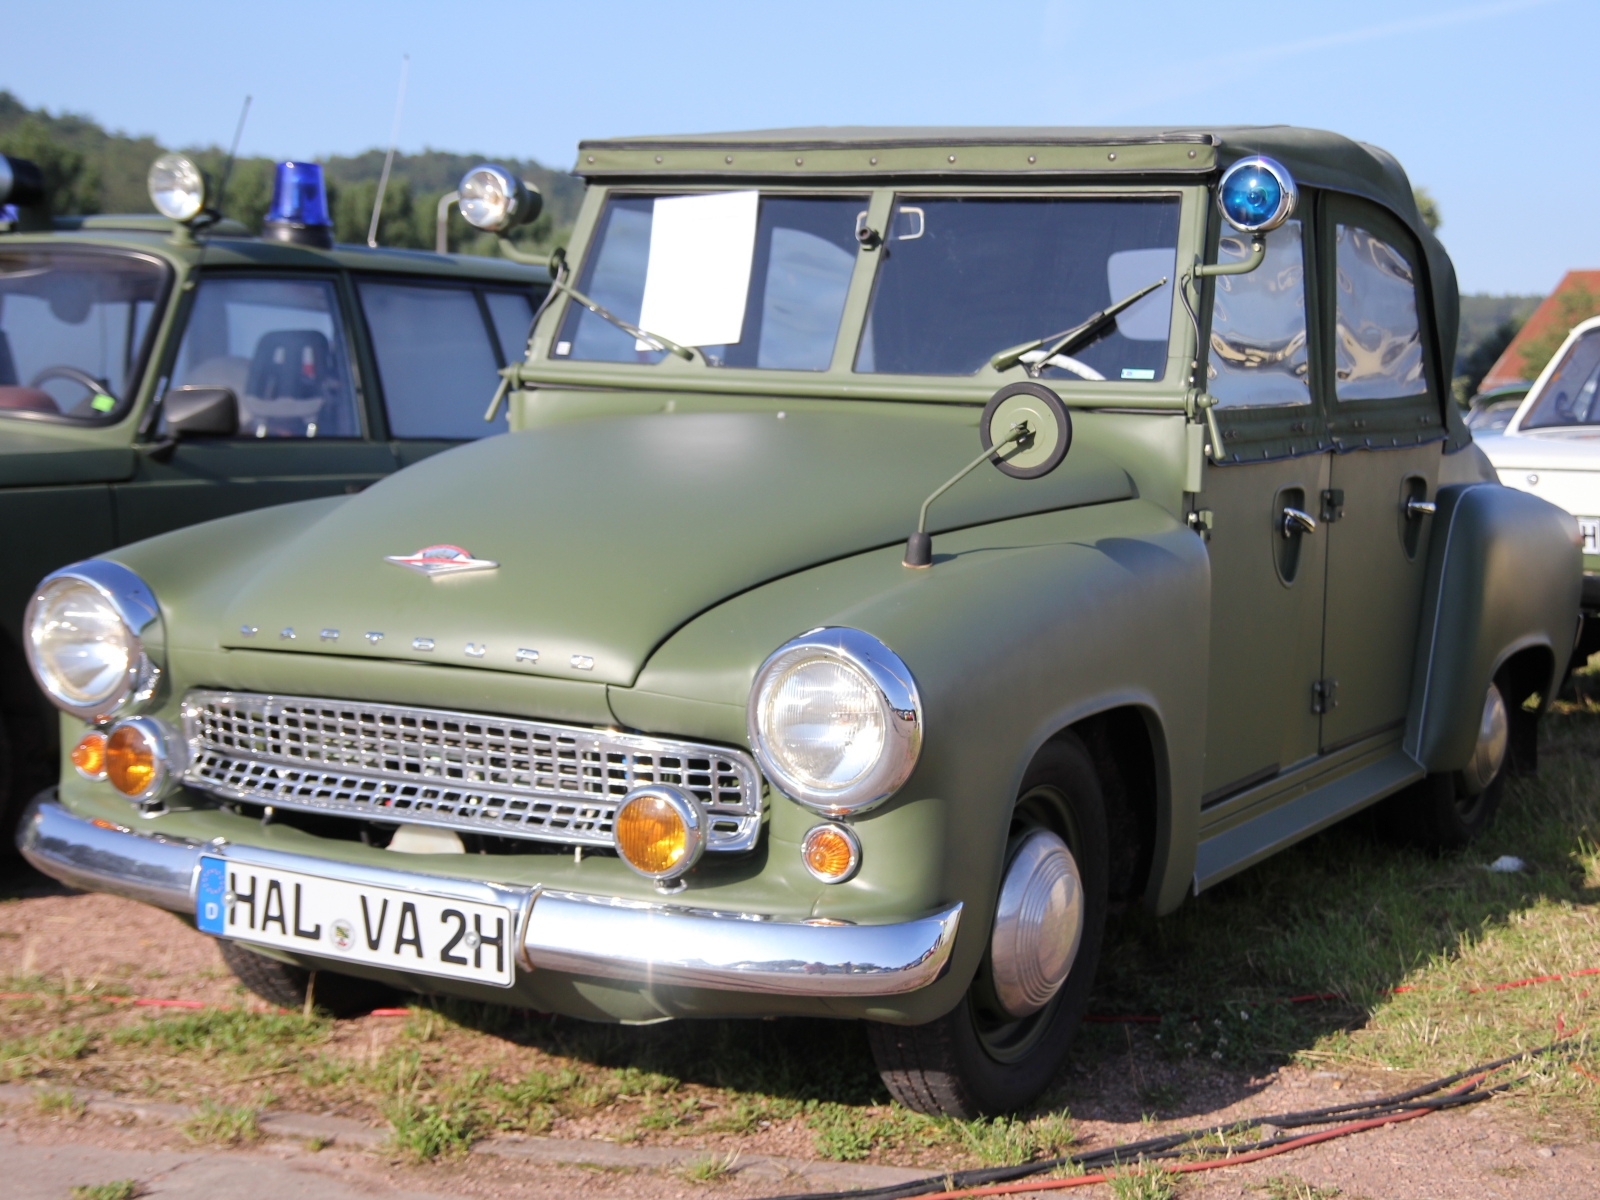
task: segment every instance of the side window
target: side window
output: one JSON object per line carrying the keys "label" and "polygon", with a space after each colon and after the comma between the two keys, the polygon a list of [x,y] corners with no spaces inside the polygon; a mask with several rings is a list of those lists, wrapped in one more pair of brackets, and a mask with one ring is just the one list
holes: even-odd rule
{"label": "side window", "polygon": [[[1305,281],[1301,223],[1294,219],[1268,234],[1266,258],[1256,270],[1242,275],[1218,276],[1215,285],[1209,340],[1207,391],[1217,399],[1219,407],[1264,407],[1310,404]],[[1218,263],[1240,262],[1249,256],[1249,242],[1244,236],[1227,229],[1219,240]]]}
{"label": "side window", "polygon": [[[506,339],[515,323],[509,316],[489,322],[473,287],[362,280],[359,289],[381,381],[391,435],[401,439],[474,439],[508,429],[504,409],[492,425],[481,418],[499,382],[497,371],[504,359],[494,339]],[[519,340],[525,337],[531,311],[524,298],[510,297],[521,305]]]}
{"label": "side window", "polygon": [[325,280],[266,278],[209,278],[200,283],[172,372],[171,386],[223,386],[233,389],[240,406],[240,435],[262,438],[357,437],[362,433],[356,408],[347,344],[333,284]]}
{"label": "side window", "polygon": [[534,308],[533,299],[525,292],[485,291],[483,295],[501,348],[503,363],[520,362],[525,358]]}
{"label": "side window", "polygon": [[1339,223],[1335,229],[1336,263],[1335,395],[1339,401],[1397,398],[1427,392],[1415,287],[1411,267],[1396,248],[1359,225]]}

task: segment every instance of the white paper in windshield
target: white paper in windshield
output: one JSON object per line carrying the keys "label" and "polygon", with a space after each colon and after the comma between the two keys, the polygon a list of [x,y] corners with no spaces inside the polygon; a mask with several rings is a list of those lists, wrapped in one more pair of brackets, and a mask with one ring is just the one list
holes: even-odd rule
{"label": "white paper in windshield", "polygon": [[[648,262],[639,323],[642,328],[687,346],[732,345],[741,338],[753,259],[759,199],[758,191],[655,199]],[[653,348],[641,340],[636,347],[642,351]]]}

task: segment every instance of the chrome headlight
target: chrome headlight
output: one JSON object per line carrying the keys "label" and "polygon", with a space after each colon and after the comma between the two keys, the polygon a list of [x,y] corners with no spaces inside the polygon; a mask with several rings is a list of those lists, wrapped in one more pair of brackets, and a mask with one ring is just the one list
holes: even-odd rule
{"label": "chrome headlight", "polygon": [[915,683],[904,663],[876,638],[855,629],[837,627],[814,630],[783,645],[768,658],[756,675],[746,714],[751,744],[768,778],[785,794],[808,807],[832,815],[863,811],[892,795],[909,776],[920,751],[922,715]]}
{"label": "chrome headlight", "polygon": [[61,569],[46,577],[31,600],[25,618],[27,658],[37,682],[54,703],[65,711],[88,721],[103,721],[130,713],[152,697],[160,672],[145,650],[145,637],[159,631],[160,613],[152,593],[138,576],[123,566],[106,560],[90,560]]}
{"label": "chrome headlight", "polygon": [[175,221],[186,222],[198,215],[204,207],[206,199],[206,183],[204,175],[197,165],[186,156],[174,153],[160,156],[150,167],[147,177],[147,186],[152,203],[160,214]]}
{"label": "chrome headlight", "polygon": [[458,206],[462,217],[475,228],[502,234],[515,226],[535,220],[542,208],[542,197],[537,189],[526,184],[501,167],[485,164],[474,168],[463,176],[458,187]]}

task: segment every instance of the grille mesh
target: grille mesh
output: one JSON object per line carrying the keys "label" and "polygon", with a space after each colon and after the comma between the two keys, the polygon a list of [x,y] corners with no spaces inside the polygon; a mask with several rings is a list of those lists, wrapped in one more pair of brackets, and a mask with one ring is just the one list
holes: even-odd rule
{"label": "grille mesh", "polygon": [[189,751],[185,783],[228,799],[371,819],[410,822],[567,844],[611,844],[614,812],[628,790],[647,783],[669,783],[697,796],[709,819],[708,850],[741,851],[755,844],[761,811],[759,774],[750,756],[724,748],[531,721],[416,708],[296,697],[198,690],[185,697],[184,722]]}

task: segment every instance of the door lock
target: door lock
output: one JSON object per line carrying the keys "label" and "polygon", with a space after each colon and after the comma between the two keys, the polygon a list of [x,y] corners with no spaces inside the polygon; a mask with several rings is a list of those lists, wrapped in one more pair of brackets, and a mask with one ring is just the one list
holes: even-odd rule
{"label": "door lock", "polygon": [[1286,505],[1282,510],[1281,531],[1284,539],[1291,539],[1298,534],[1312,534],[1316,532],[1317,524],[1315,519],[1300,509]]}
{"label": "door lock", "polygon": [[1414,497],[1409,497],[1405,503],[1405,514],[1408,520],[1414,520],[1426,516],[1434,516],[1437,511],[1437,503]]}

